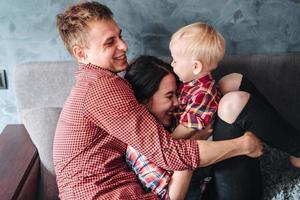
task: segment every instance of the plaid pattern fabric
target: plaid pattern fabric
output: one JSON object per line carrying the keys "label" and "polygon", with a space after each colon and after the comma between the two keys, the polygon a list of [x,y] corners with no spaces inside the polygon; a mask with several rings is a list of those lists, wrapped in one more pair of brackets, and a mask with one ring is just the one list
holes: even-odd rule
{"label": "plaid pattern fabric", "polygon": [[53,147],[53,158],[59,192],[60,200],[93,199],[158,199],[157,195],[143,190],[138,181],[133,171],[129,170],[124,158],[128,144],[132,146],[158,165],[163,168],[173,170],[182,170],[188,168],[194,168],[198,167],[200,163],[198,147],[196,141],[176,141],[172,140],[170,135],[156,120],[148,111],[146,107],[139,104],[136,100],[134,96],[129,83],[124,79],[109,71],[93,65],[89,64],[80,67],[76,74],[76,82],[62,110],[58,123],[55,135]]}
{"label": "plaid pattern fabric", "polygon": [[179,104],[179,108],[182,113],[180,116],[179,123],[187,127],[188,127],[200,130],[205,128],[205,127],[212,119],[215,116],[219,102],[221,97],[221,93],[217,85],[213,79],[210,73],[200,78],[187,83],[182,84],[179,90],[179,99],[178,97]]}
{"label": "plaid pattern fabric", "polygon": [[151,191],[159,196],[160,196],[160,198],[164,200],[168,200],[169,199],[168,190],[168,185],[172,175],[172,172],[163,169],[159,167],[154,163],[149,161],[147,158],[130,146],[127,147],[126,156],[126,161],[128,165],[135,173],[138,177],[139,181],[141,182],[145,189]]}

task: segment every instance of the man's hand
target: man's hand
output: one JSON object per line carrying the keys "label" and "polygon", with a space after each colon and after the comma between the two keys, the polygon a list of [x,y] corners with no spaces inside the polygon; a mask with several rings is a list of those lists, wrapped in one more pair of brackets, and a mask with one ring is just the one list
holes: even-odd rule
{"label": "man's hand", "polygon": [[261,156],[263,153],[263,146],[261,140],[256,137],[252,132],[248,132],[247,130],[242,138],[244,139],[245,143],[246,152],[249,152],[246,155],[250,157],[255,158]]}
{"label": "man's hand", "polygon": [[246,155],[250,157],[255,158],[261,156],[263,152],[263,146],[261,142],[254,134],[250,132],[246,132],[244,135],[234,139],[218,141],[197,140],[199,150],[200,166],[204,167],[221,161],[230,158],[237,156]]}

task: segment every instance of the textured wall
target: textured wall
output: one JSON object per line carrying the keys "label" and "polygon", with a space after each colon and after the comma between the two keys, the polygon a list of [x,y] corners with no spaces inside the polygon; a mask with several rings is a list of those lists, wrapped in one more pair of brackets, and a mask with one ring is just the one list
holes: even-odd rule
{"label": "textured wall", "polygon": [[[168,55],[168,43],[171,33],[182,26],[197,21],[203,21],[212,24],[223,34],[227,41],[227,53],[231,54],[300,52],[300,0],[220,0],[216,1],[206,0],[107,0],[102,2],[108,5],[115,14],[115,18],[123,29],[123,35],[129,46],[129,59],[139,54]],[[12,0],[8,1],[0,0],[0,69],[7,69],[9,90],[0,90],[0,132],[7,123],[17,123],[13,77],[14,66],[19,63],[35,61],[68,60],[72,59],[65,50],[55,28],[55,15],[71,3],[78,1],[70,0]]]}

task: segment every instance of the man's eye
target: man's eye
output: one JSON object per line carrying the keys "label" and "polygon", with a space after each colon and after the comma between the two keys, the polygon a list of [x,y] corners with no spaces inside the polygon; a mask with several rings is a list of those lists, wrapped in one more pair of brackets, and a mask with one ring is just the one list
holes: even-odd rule
{"label": "man's eye", "polygon": [[115,40],[111,40],[107,42],[106,41],[105,45],[109,46],[113,45],[114,41]]}

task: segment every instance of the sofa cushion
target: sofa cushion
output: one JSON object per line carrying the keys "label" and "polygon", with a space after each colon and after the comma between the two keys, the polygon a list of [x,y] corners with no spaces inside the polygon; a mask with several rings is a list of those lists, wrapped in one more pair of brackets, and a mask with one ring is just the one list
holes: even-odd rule
{"label": "sofa cushion", "polygon": [[35,145],[38,151],[40,160],[40,178],[38,199],[48,200],[49,199],[57,199],[58,194],[53,163],[53,143],[54,135],[57,123],[61,110],[61,108],[53,107],[45,107],[43,108],[38,108],[27,110],[24,114],[24,124],[30,135],[32,141]]}

